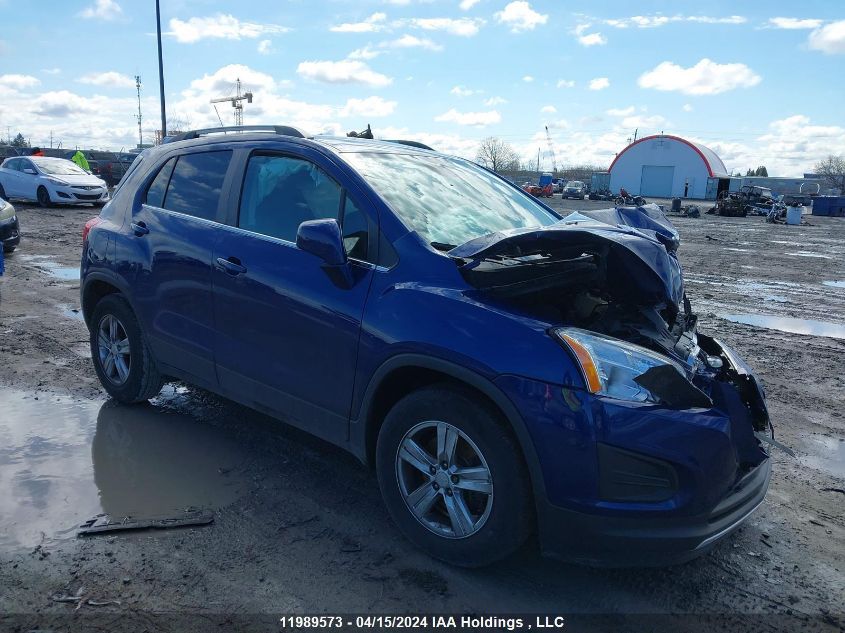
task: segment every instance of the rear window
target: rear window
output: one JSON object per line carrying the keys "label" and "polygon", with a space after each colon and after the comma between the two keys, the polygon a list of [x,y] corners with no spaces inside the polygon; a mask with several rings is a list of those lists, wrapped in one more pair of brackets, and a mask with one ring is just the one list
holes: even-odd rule
{"label": "rear window", "polygon": [[232,151],[226,150],[181,155],[178,159],[172,173],[164,198],[163,208],[173,211],[183,213],[208,220],[216,219],[222,187],[231,158]]}

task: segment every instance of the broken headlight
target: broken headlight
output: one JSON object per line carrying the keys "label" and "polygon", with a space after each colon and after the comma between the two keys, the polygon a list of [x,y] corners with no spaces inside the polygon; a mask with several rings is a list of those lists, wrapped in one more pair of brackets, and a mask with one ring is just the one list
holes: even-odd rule
{"label": "broken headlight", "polygon": [[572,353],[579,365],[588,390],[593,393],[619,399],[637,402],[659,402],[663,399],[656,396],[638,381],[648,371],[657,368],[674,368],[684,382],[688,382],[683,369],[670,359],[646,348],[614,338],[576,328],[558,328],[552,332]]}

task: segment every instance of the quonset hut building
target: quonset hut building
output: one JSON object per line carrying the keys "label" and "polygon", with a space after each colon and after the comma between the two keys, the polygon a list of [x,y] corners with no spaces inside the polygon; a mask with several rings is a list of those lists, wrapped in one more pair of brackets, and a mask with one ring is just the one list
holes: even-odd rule
{"label": "quonset hut building", "polygon": [[610,190],[617,194],[622,186],[632,195],[661,198],[681,197],[715,199],[719,192],[730,188],[730,176],[721,160],[714,151],[702,145],[676,136],[666,135],[654,135],[642,138],[630,144],[618,153],[610,166]]}

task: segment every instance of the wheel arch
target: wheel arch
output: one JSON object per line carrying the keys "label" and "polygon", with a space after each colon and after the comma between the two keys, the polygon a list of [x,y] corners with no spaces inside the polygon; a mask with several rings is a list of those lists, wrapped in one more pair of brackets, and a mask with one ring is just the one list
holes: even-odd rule
{"label": "wheel arch", "polygon": [[521,415],[507,396],[492,382],[481,374],[446,360],[418,354],[400,354],[389,359],[374,372],[365,392],[357,420],[353,420],[350,426],[350,448],[367,466],[374,463],[376,441],[385,416],[392,406],[408,393],[429,384],[444,382],[467,389],[481,396],[500,413],[514,434],[527,467],[535,502],[545,498],[545,488],[536,451]]}
{"label": "wheel arch", "polygon": [[137,317],[138,314],[124,285],[112,276],[99,273],[91,273],[86,276],[80,291],[82,312],[85,323],[90,327],[90,318],[100,300],[111,294],[120,294],[127,302]]}

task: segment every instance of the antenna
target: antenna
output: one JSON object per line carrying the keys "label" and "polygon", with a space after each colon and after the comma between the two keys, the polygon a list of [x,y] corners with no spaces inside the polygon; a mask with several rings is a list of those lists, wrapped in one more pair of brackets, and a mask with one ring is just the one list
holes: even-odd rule
{"label": "antenna", "polygon": [[143,146],[142,125],[141,96],[140,98],[141,81],[140,74],[135,76],[138,105],[138,112],[136,116],[137,121],[138,125],[139,141],[138,147],[141,148]]}
{"label": "antenna", "polygon": [[[243,107],[244,101],[251,104],[253,100],[253,92],[241,93],[241,82],[238,77],[236,80],[236,93],[234,97],[224,97],[211,100],[211,104],[230,102],[234,110],[234,122],[236,127],[243,126]],[[221,124],[222,127],[222,119]]]}

